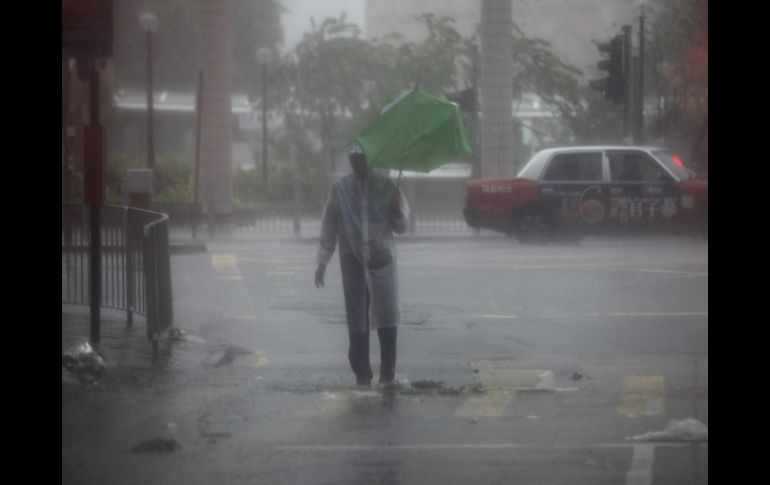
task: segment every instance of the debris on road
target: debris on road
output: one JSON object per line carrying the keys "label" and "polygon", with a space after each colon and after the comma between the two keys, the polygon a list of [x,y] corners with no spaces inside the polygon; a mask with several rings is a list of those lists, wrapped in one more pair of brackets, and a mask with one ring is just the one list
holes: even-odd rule
{"label": "debris on road", "polygon": [[574,381],[578,381],[583,379],[584,378],[592,380],[594,380],[594,378],[588,375],[578,371],[577,371],[573,374],[572,378]]}
{"label": "debris on road", "polygon": [[177,327],[171,330],[170,333],[172,340],[179,341],[198,343],[205,343],[205,340],[199,337],[189,334],[181,329]]}
{"label": "debris on road", "polygon": [[412,387],[419,390],[440,389],[444,387],[444,382],[430,379],[420,379],[412,383]]}
{"label": "debris on road", "polygon": [[132,448],[132,452],[136,453],[151,452],[163,452],[170,453],[182,448],[180,444],[174,439],[157,438],[144,441],[136,445]]}
{"label": "debris on road", "polygon": [[83,340],[81,343],[66,351],[62,356],[62,366],[75,375],[80,383],[89,385],[98,386],[98,379],[104,376],[107,366],[103,357],[93,348],[88,340]]}
{"label": "debris on road", "polygon": [[687,418],[682,420],[678,420],[674,419],[670,421],[665,429],[661,431],[652,431],[626,438],[627,440],[640,441],[708,441],[708,430],[706,426],[699,421],[693,418]]}

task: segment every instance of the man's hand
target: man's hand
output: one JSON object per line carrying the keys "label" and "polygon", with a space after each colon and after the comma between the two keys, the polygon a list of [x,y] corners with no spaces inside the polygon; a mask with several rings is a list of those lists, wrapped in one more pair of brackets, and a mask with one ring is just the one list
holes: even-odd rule
{"label": "man's hand", "polygon": [[318,267],[315,274],[315,285],[318,289],[319,288],[324,286],[324,277],[325,273],[326,265],[322,263],[319,263]]}

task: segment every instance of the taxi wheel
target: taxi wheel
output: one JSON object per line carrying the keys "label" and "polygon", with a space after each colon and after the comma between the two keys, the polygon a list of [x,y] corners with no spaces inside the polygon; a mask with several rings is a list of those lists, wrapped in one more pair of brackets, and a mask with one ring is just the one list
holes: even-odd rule
{"label": "taxi wheel", "polygon": [[551,213],[542,206],[538,205],[531,205],[523,208],[513,217],[513,232],[520,243],[548,243],[553,239],[555,232],[555,222]]}

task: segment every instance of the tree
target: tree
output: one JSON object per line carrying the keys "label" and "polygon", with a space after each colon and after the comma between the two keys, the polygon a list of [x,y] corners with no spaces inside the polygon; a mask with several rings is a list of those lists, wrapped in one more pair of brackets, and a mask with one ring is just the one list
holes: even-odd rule
{"label": "tree", "polygon": [[646,94],[655,101],[655,113],[650,126],[658,139],[678,151],[690,154],[690,160],[695,168],[707,173],[708,167],[707,133],[708,129],[708,0],[656,0],[649,15],[649,23],[647,53],[645,61],[645,79],[649,80]]}
{"label": "tree", "polygon": [[551,44],[543,39],[528,37],[514,24],[513,34],[514,70],[513,84],[514,90],[514,99],[520,99],[523,92],[533,92],[549,107],[559,114],[559,122],[552,125],[547,133],[540,133],[542,139],[549,138],[553,144],[594,144],[617,143],[622,137],[622,109],[606,100],[581,82],[582,71],[562,61],[552,49]]}
{"label": "tree", "polygon": [[344,14],[337,18],[327,18],[318,25],[312,21],[311,29],[296,46],[293,52],[284,62],[281,75],[286,82],[281,82],[282,92],[277,95],[286,101],[286,118],[293,128],[315,129],[322,146],[323,158],[330,167],[335,152],[341,149],[348,138],[352,138],[352,125],[370,114],[373,107],[372,100],[377,98],[378,80],[381,76],[387,77],[388,73],[378,61],[377,52],[371,43],[359,37],[360,31],[357,26],[347,22]]}
{"label": "tree", "polygon": [[[369,41],[360,38],[360,30],[342,15],[338,18],[328,18],[313,26],[292,53],[284,59],[274,82],[275,92],[271,91],[272,100],[280,99],[289,132],[296,138],[299,133],[309,133],[320,142],[324,165],[329,168],[336,153],[363,128],[377,116],[382,106],[392,97],[415,86],[418,81],[421,88],[433,93],[442,94],[475,87],[478,61],[477,37],[466,38],[458,33],[451,17],[421,16],[427,35],[422,41],[407,41],[395,34]],[[514,76],[511,81],[515,99],[521,99],[525,92],[534,92],[557,112],[561,121],[548,128],[550,137],[557,142],[620,139],[620,111],[580,84],[581,71],[560,60],[547,41],[527,37],[519,28],[514,28]],[[465,113],[466,122],[472,132],[475,119],[474,113]]]}

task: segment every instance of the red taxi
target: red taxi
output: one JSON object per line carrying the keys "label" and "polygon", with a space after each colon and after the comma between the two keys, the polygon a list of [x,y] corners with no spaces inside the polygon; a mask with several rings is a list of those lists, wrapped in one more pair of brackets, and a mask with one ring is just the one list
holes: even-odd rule
{"label": "red taxi", "polygon": [[514,178],[472,180],[467,184],[464,217],[470,227],[496,230],[516,237],[523,242],[546,241],[558,234],[580,234],[620,229],[650,229],[657,228],[694,231],[707,235],[708,205],[708,182],[698,178],[677,156],[662,148],[627,146],[596,146],[546,149],[537,153]]}

